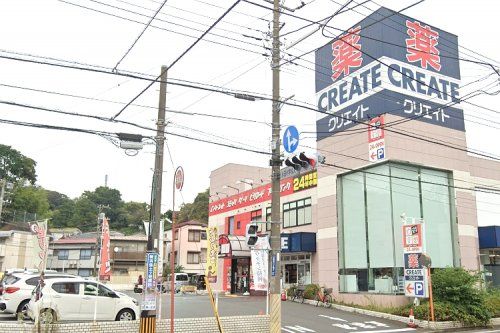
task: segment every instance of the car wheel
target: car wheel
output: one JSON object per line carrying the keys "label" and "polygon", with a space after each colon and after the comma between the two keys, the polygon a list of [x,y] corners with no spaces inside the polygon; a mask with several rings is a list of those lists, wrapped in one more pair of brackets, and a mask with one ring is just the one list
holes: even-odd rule
{"label": "car wheel", "polygon": [[45,309],[41,311],[39,317],[39,322],[42,324],[50,324],[55,322],[56,320],[56,318],[54,312],[50,309]]}
{"label": "car wheel", "polygon": [[25,300],[21,302],[17,309],[16,313],[18,318],[21,317],[23,320],[28,318],[27,312],[28,308],[29,300]]}
{"label": "car wheel", "polygon": [[116,318],[116,321],[130,321],[135,320],[135,315],[133,311],[129,309],[122,309],[118,314]]}

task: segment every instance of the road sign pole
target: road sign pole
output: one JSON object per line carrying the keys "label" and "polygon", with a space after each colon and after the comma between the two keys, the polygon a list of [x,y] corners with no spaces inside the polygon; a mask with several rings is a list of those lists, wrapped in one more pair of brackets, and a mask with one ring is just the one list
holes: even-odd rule
{"label": "road sign pole", "polygon": [[428,286],[429,300],[430,311],[431,317],[431,321],[435,321],[434,308],[433,300],[432,287],[431,273],[430,270],[431,270],[430,265],[427,269]]}

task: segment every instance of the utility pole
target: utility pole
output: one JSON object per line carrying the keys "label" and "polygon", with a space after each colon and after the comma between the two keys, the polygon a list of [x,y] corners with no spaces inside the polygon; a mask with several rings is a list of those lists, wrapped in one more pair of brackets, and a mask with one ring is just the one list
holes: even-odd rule
{"label": "utility pole", "polygon": [[97,282],[99,278],[98,261],[98,257],[100,256],[101,234],[101,228],[102,222],[105,216],[105,214],[101,212],[105,208],[110,208],[109,205],[98,205],[97,227],[96,232],[96,240],[94,258],[94,276]]}
{"label": "utility pole", "polygon": [[1,181],[0,179],[0,187],[1,185],[0,194],[0,220],[1,222],[1,217],[3,206],[5,192],[6,180],[2,179]]}
{"label": "utility pole", "polygon": [[[148,281],[148,268],[150,265],[148,258],[158,257],[159,248],[164,244],[160,244],[161,237],[159,235],[160,231],[161,203],[162,185],[165,127],[166,88],[167,74],[168,67],[162,65],[161,74],[159,104],[157,122],[157,126],[155,164],[153,179],[151,218],[149,226],[148,241],[147,245],[146,270],[144,277],[145,281],[143,288],[144,298],[143,305],[147,302],[147,308],[141,308],[140,329],[140,333],[154,333],[156,330],[156,300],[157,276],[153,275],[153,279],[152,284],[154,288],[151,291],[149,287],[151,281]],[[149,298],[154,299],[154,301],[150,303]]]}
{"label": "utility pole", "polygon": [[280,239],[281,230],[280,183],[280,170],[282,163],[280,156],[280,116],[279,112],[280,104],[280,70],[279,66],[280,58],[279,21],[280,11],[279,0],[274,0],[273,23],[272,60],[272,96],[273,100],[272,107],[272,155],[270,163],[272,168],[271,219],[271,256],[270,285],[270,333],[281,333],[281,304],[280,293],[281,289],[280,280],[280,248],[281,244]]}

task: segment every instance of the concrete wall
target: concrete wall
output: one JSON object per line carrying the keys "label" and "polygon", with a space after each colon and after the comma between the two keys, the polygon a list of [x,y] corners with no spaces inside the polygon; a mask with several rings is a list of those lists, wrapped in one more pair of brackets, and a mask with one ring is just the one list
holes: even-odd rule
{"label": "concrete wall", "polygon": [[[127,322],[94,322],[58,324],[48,325],[41,328],[41,332],[54,333],[104,333],[127,332],[139,332],[139,321],[129,321]],[[222,317],[221,321],[224,332],[231,333],[238,333],[242,332],[255,333],[261,333],[269,330],[269,316],[232,316],[230,317]],[[200,332],[215,333],[219,332],[215,318],[210,317],[206,318],[184,318],[175,320],[175,332],[190,333],[196,333]],[[37,328],[33,324],[23,323],[0,322],[0,332],[33,333],[37,332]],[[156,332],[167,332],[170,327],[170,320],[157,320],[156,327]]]}
{"label": "concrete wall", "polygon": [[11,236],[5,238],[0,250],[0,270],[3,271],[14,268],[34,268],[33,240],[34,236],[30,232],[13,231]]}

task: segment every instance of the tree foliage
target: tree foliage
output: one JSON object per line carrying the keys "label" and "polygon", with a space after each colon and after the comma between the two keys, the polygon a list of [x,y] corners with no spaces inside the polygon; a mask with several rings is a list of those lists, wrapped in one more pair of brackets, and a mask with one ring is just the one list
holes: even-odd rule
{"label": "tree foliage", "polygon": [[35,169],[36,163],[33,159],[25,156],[10,146],[0,144],[0,178],[15,183],[27,181],[33,184],[35,183],[37,178]]}
{"label": "tree foliage", "polygon": [[183,204],[180,209],[177,219],[178,222],[183,222],[191,220],[196,220],[204,223],[208,223],[208,216],[209,194],[209,188],[203,192],[198,193],[195,199],[192,203]]}
{"label": "tree foliage", "polygon": [[36,186],[18,186],[13,191],[10,204],[6,208],[6,216],[13,215],[14,212],[18,212],[22,213],[25,212],[34,216],[38,219],[50,217],[51,213],[49,209],[50,207],[46,192],[43,188]]}

